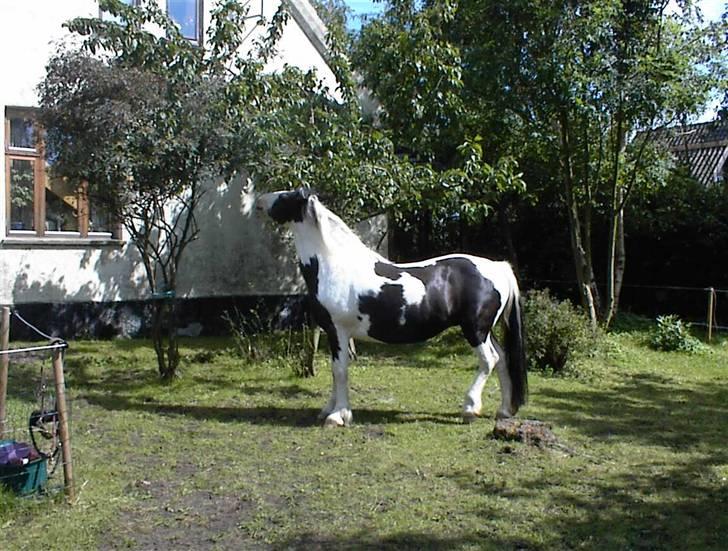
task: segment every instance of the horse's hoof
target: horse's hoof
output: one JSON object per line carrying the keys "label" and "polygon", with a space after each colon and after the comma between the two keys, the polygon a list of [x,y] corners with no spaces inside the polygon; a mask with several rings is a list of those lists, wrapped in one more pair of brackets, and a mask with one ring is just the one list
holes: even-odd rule
{"label": "horse's hoof", "polygon": [[343,420],[333,418],[329,416],[324,422],[323,427],[326,428],[333,428],[342,427],[345,425],[344,424]]}
{"label": "horse's hoof", "polygon": [[351,424],[353,416],[350,411],[346,410],[342,410],[329,414],[324,422],[324,428],[333,428],[347,426]]}
{"label": "horse's hoof", "polygon": [[471,411],[465,411],[467,412],[463,412],[462,417],[464,423],[469,424],[475,422],[479,417],[480,416],[476,413]]}
{"label": "horse's hoof", "polygon": [[509,410],[501,409],[497,410],[497,411],[495,416],[496,420],[512,418],[514,415]]}

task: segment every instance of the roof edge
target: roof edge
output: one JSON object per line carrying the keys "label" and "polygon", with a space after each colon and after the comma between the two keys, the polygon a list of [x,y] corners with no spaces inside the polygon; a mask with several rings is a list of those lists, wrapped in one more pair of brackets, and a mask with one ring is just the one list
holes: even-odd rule
{"label": "roof edge", "polygon": [[328,65],[328,48],[326,42],[327,28],[312,5],[306,0],[283,0],[289,9],[293,18],[317,51]]}

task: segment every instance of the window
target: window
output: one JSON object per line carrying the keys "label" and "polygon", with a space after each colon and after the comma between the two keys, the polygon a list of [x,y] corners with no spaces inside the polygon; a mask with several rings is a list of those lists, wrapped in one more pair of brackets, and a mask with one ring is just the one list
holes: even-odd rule
{"label": "window", "polygon": [[50,164],[46,156],[42,136],[36,124],[33,109],[7,109],[5,118],[6,206],[8,236],[48,237],[88,237],[111,238],[116,231],[107,213],[89,200],[85,183],[72,182],[67,179],[51,176],[49,169]]}
{"label": "window", "polygon": [[202,43],[202,0],[167,0],[167,13],[171,20],[175,22],[178,26],[182,35],[189,40],[198,43]]}

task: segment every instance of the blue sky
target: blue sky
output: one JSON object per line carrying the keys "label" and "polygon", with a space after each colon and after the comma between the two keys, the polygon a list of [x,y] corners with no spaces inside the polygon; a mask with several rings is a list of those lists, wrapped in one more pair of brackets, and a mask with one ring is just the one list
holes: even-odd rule
{"label": "blue sky", "polygon": [[381,12],[385,4],[381,2],[375,2],[372,0],[346,0],[346,4],[350,7],[353,15],[350,19],[349,23],[349,27],[356,30],[360,29],[361,23],[361,16],[373,14]]}

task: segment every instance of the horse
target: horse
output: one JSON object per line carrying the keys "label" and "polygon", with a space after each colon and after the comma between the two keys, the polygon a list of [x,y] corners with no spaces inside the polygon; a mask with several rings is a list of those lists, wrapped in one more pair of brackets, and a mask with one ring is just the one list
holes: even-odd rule
{"label": "horse", "polygon": [[[394,263],[367,247],[341,219],[321,203],[315,193],[307,189],[262,194],[254,203],[257,211],[277,223],[291,227],[302,274],[306,285],[314,319],[327,335],[330,347],[333,381],[331,394],[319,417],[326,427],[349,426],[353,420],[348,391],[349,339],[378,341],[384,343],[413,343],[426,341],[450,327],[458,326],[477,357],[478,371],[465,396],[462,415],[464,421],[471,422],[481,415],[483,387],[494,368],[500,381],[501,401],[495,418],[511,418],[527,400],[527,375],[518,282],[510,263],[464,254],[453,254],[410,263]],[[495,339],[492,329],[499,320],[504,321],[505,351]]]}

